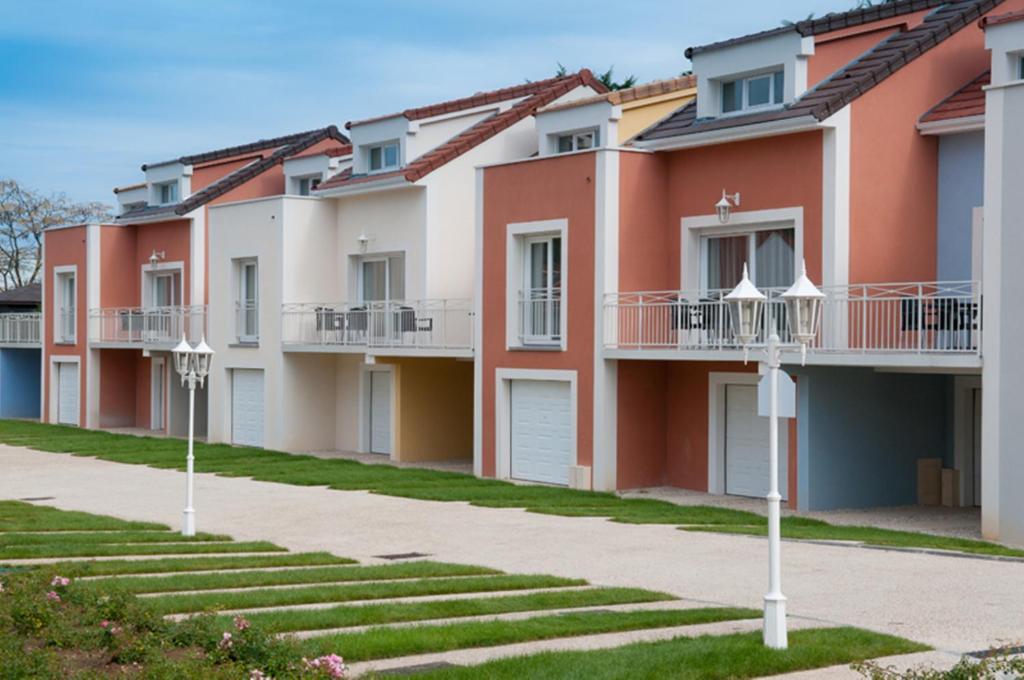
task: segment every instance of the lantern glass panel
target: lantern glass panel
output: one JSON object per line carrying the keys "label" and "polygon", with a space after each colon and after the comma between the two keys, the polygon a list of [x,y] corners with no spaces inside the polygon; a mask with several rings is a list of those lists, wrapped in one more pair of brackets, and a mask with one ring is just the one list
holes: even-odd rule
{"label": "lantern glass panel", "polygon": [[759,300],[751,300],[747,299],[734,301],[730,305],[730,315],[732,319],[734,333],[740,344],[746,345],[751,343],[758,334],[758,330],[763,303]]}
{"label": "lantern glass panel", "polygon": [[817,298],[810,298],[796,297],[787,300],[788,316],[790,331],[794,339],[803,344],[810,343],[816,335],[821,306],[821,300]]}

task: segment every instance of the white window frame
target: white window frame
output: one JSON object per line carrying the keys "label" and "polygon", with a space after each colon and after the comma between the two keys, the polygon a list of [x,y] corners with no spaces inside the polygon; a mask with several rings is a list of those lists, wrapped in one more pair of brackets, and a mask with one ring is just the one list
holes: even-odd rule
{"label": "white window frame", "polygon": [[[559,219],[507,224],[506,246],[506,349],[551,349],[565,351],[568,343],[569,279],[569,256],[568,219]],[[538,237],[557,237],[561,239],[561,269],[559,337],[548,342],[523,342],[520,330],[520,294],[527,279],[526,259],[528,254],[527,243],[536,241]]]}
{"label": "white window frame", "polygon": [[[397,140],[392,140],[386,142],[370,145],[365,148],[366,165],[368,174],[373,174],[387,172],[397,169],[401,167],[401,143]],[[380,150],[381,164],[380,168],[373,168],[372,163],[372,157],[373,151],[378,149]],[[391,165],[386,164],[386,157],[387,149],[393,147],[395,150],[395,163]]]}
{"label": "white window frame", "polygon": [[[248,257],[235,259],[236,290],[235,299],[236,306],[235,321],[235,336],[238,342],[244,344],[258,344],[260,335],[259,292],[259,262],[257,257]],[[255,289],[252,302],[253,308],[251,312],[254,316],[254,326],[255,333],[245,333],[250,310],[244,308],[249,304],[247,297],[246,272],[249,267],[255,267]]]}
{"label": "white window frame", "polygon": [[[293,183],[294,194],[302,196],[312,196],[317,187],[313,187],[313,183],[316,182],[318,186],[323,180],[323,173],[313,173],[313,174],[298,176],[292,178]],[[302,186],[303,182],[309,182],[309,189],[307,193],[303,194],[302,191]]]}
{"label": "white window frame", "polygon": [[[355,271],[357,299],[360,304],[368,302],[397,301],[407,298],[405,290],[400,298],[395,298],[391,289],[391,269],[395,261],[400,261],[402,269],[402,281],[406,282],[405,251],[379,253],[355,258]],[[364,263],[385,262],[386,269],[385,274],[385,282],[386,292],[384,300],[369,301],[365,300],[364,279]]]}
{"label": "white window frame", "polygon": [[1017,78],[1020,80],[1024,80],[1024,55],[1018,54],[1017,57],[1017,66],[1018,64],[1017,73]]}
{"label": "white window frame", "polygon": [[[785,69],[773,69],[769,71],[764,71],[745,76],[721,80],[718,88],[720,104],[719,109],[722,116],[729,116],[749,112],[784,107],[785,99]],[[769,77],[769,96],[767,104],[749,105],[749,86],[751,81],[757,80],[765,77]],[[725,86],[730,83],[735,83],[740,88],[741,104],[738,109],[731,111],[725,111]],[[776,102],[776,77],[779,72],[783,74],[781,101]]]}
{"label": "white window frame", "polygon": [[[563,132],[553,135],[553,154],[563,154],[581,151],[590,151],[600,147],[600,129],[596,127],[569,132]],[[592,142],[590,146],[585,148],[580,148],[580,139],[588,136],[592,136]],[[561,150],[560,145],[561,141],[567,137],[571,139],[571,148],[565,151]]]}
{"label": "white window frame", "polygon": [[[158,205],[171,205],[180,201],[180,183],[175,179],[174,181],[164,182],[158,183],[154,185],[155,191],[155,197]],[[173,199],[168,201],[164,201],[164,192],[165,188],[169,191],[173,189],[174,195]]]}
{"label": "white window frame", "polygon": [[[79,279],[77,275],[77,265],[54,266],[54,294],[53,307],[55,311],[53,332],[55,344],[72,345],[77,344],[77,332],[79,309],[78,301],[79,293]],[[74,282],[74,291],[71,302],[72,319],[70,335],[64,334],[63,319],[65,284],[69,280]]]}
{"label": "white window frame", "polygon": [[681,218],[681,289],[688,292],[706,291],[706,265],[703,252],[703,237],[708,236],[718,236],[741,235],[752,231],[786,229],[794,229],[794,259],[797,266],[804,258],[804,218],[802,206],[775,209],[735,212],[731,216],[729,224],[722,225],[715,214]]}
{"label": "white window frame", "polygon": [[168,275],[172,277],[176,272],[179,276],[179,287],[177,293],[177,306],[184,306],[185,278],[183,261],[175,261],[171,262],[162,262],[155,264],[146,264],[141,267],[141,289],[143,293],[142,308],[156,308],[155,299],[155,279],[159,276]]}

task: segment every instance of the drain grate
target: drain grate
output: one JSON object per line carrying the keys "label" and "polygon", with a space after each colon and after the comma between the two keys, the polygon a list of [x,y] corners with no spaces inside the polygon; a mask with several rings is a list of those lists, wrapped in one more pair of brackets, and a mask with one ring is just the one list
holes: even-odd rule
{"label": "drain grate", "polygon": [[428,554],[416,552],[410,552],[408,553],[403,553],[380,555],[374,555],[375,558],[391,560],[402,560],[419,558],[428,557]]}
{"label": "drain grate", "polygon": [[459,666],[446,662],[436,662],[424,664],[413,665],[389,669],[375,672],[377,676],[401,676],[410,675],[437,670],[456,668]]}
{"label": "drain grate", "polygon": [[47,497],[27,497],[19,498],[16,500],[29,502],[36,501],[42,501],[55,500],[55,497],[49,496]]}

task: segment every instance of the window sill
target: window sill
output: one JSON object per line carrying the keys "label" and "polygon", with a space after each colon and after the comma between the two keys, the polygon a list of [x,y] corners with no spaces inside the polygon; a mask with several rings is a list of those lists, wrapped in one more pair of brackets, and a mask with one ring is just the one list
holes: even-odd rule
{"label": "window sill", "polygon": [[235,340],[237,341],[228,344],[228,347],[233,348],[257,348],[261,345],[258,340],[254,340],[250,341],[246,340]]}
{"label": "window sill", "polygon": [[563,352],[567,350],[562,343],[543,344],[537,343],[539,344],[524,344],[512,345],[508,347],[508,351],[517,352]]}
{"label": "window sill", "polygon": [[60,346],[73,346],[77,344],[76,339],[61,339],[56,341],[55,339],[54,344]]}

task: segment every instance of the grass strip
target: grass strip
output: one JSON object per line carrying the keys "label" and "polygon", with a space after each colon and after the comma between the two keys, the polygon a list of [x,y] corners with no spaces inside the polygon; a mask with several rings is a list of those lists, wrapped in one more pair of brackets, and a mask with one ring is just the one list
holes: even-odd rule
{"label": "grass strip", "polygon": [[323,565],[345,565],[356,564],[355,560],[336,556],[325,552],[291,553],[275,555],[257,555],[193,557],[131,560],[82,561],[57,563],[50,566],[60,573],[78,576],[106,576],[148,574],[165,574],[195,571],[222,570],[237,570],[282,567],[303,567]]}
{"label": "grass strip", "polygon": [[[271,632],[288,632],[453,618],[504,614],[508,613],[645,603],[674,600],[674,595],[633,588],[597,588],[599,589],[557,591],[518,595],[425,602],[392,603],[337,607],[317,610],[295,610],[255,613],[246,617],[252,622]],[[232,618],[224,616],[220,622],[226,630],[232,625]]]}
{"label": "grass strip", "polygon": [[0,548],[11,546],[30,545],[101,544],[150,543],[185,543],[219,541],[224,542],[233,540],[230,536],[205,533],[198,533],[192,537],[183,536],[179,533],[168,531],[132,531],[72,532],[47,531],[39,533],[0,533]]}
{"label": "grass strip", "polygon": [[142,555],[212,553],[276,552],[283,552],[287,549],[265,541],[248,542],[157,544],[100,544],[32,545],[0,547],[0,560],[7,559],[119,556],[134,555]]}
{"label": "grass strip", "polygon": [[472,577],[429,579],[388,583],[337,585],[274,590],[249,590],[237,592],[166,595],[145,599],[161,614],[188,613],[201,611],[295,605],[421,596],[579,586],[586,585],[586,581],[542,575],[500,575]]}
{"label": "grass strip", "polygon": [[[759,514],[725,508],[702,506],[680,506],[656,499],[622,498],[609,494],[548,487],[516,485],[496,480],[486,480],[455,472],[368,465],[345,459],[322,459],[310,456],[218,444],[196,443],[196,466],[198,471],[299,485],[322,485],[341,490],[365,490],[380,494],[425,500],[466,502],[485,507],[524,508],[531,512],[565,516],[604,517],[617,522],[640,524],[671,524],[691,529],[755,535],[766,533],[766,519]],[[65,426],[5,420],[0,422],[0,442],[31,447],[42,451],[69,452],[125,463],[181,470],[185,464],[181,441],[82,430]],[[803,518],[786,518],[783,532],[787,537],[861,541],[873,545],[943,550],[990,555],[1024,557],[1024,550],[1015,550],[998,544],[917,533],[838,526]],[[0,529],[14,530],[5,526],[0,512]]]}
{"label": "grass strip", "polygon": [[702,608],[696,609],[626,612],[577,612],[510,621],[463,622],[395,628],[381,628],[355,633],[341,633],[312,638],[301,644],[302,650],[308,657],[340,652],[348,662],[361,661],[478,647],[484,647],[558,638],[709,623],[758,617],[761,613],[755,610],[732,608]]}
{"label": "grass strip", "polygon": [[501,571],[481,567],[433,562],[409,562],[395,564],[364,566],[333,566],[287,571],[249,571],[237,573],[221,573],[190,575],[146,577],[119,577],[89,582],[90,586],[104,588],[112,586],[131,593],[165,593],[177,591],[192,591],[312,583],[346,582],[414,578],[496,575]]}
{"label": "grass strip", "polygon": [[[0,501],[0,532],[55,531],[109,530],[142,531],[169,531],[171,527],[156,523],[127,521],[105,516],[73,511],[60,510],[52,507],[32,504],[20,501]],[[4,421],[0,429],[6,428],[9,421]]]}
{"label": "grass strip", "polygon": [[514,680],[556,678],[563,680],[619,680],[627,678],[672,678],[678,680],[718,680],[760,677],[847,664],[873,658],[924,651],[927,647],[896,637],[853,628],[828,628],[793,631],[789,635],[788,650],[774,650],[764,647],[760,632],[689,638],[682,637],[667,641],[636,643],[598,652],[587,651],[551,652],[500,659],[476,666],[448,668],[417,675],[422,680]]}
{"label": "grass strip", "polygon": [[[875,546],[941,550],[972,554],[1009,557],[1024,557],[1024,551],[984,541],[870,527],[833,525],[800,518],[785,518],[781,521],[783,538],[807,540],[852,541]],[[684,530],[762,536],[767,536],[767,528],[763,526],[690,526]]]}

